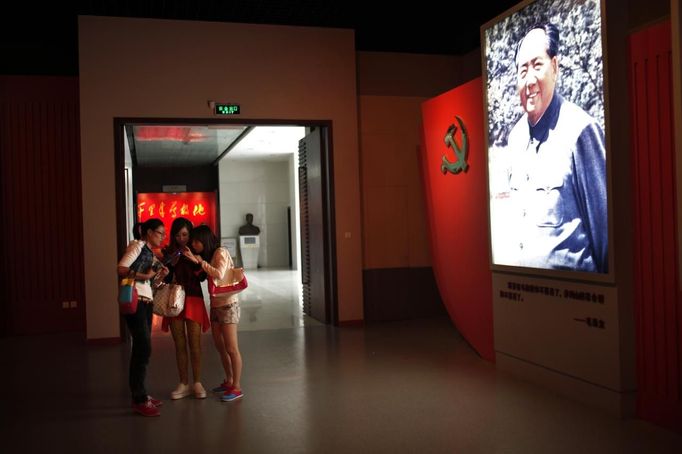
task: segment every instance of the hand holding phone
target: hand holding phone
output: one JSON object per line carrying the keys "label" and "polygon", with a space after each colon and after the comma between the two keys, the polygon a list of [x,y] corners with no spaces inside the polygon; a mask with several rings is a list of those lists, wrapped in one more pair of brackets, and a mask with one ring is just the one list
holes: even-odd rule
{"label": "hand holding phone", "polygon": [[189,247],[185,246],[182,251],[183,255],[189,259],[196,263],[198,263],[198,261],[196,257],[192,252]]}
{"label": "hand holding phone", "polygon": [[166,257],[163,261],[163,265],[168,265],[172,263],[174,265],[177,263],[177,259],[181,256],[183,252],[183,248],[179,248],[170,254],[166,255]]}

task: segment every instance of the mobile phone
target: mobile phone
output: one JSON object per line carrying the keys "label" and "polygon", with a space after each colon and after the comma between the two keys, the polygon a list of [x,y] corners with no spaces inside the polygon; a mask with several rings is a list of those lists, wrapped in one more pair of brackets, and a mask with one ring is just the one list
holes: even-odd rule
{"label": "mobile phone", "polygon": [[178,249],[175,251],[166,258],[163,263],[166,265],[170,264],[175,258],[181,255],[182,255],[182,249]]}

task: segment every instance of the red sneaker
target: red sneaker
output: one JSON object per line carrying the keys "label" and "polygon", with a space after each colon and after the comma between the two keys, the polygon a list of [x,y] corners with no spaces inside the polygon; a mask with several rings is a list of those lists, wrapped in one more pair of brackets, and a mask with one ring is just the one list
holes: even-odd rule
{"label": "red sneaker", "polygon": [[145,401],[147,402],[132,405],[132,410],[144,416],[151,417],[160,416],[160,412],[157,407],[152,404],[150,400]]}
{"label": "red sneaker", "polygon": [[163,401],[156,399],[151,396],[147,396],[147,399],[153,406],[158,407],[162,406],[163,405]]}
{"label": "red sneaker", "polygon": [[220,400],[223,402],[230,402],[235,400],[240,399],[243,397],[243,393],[241,390],[237,390],[233,388],[229,391],[226,391]]}
{"label": "red sneaker", "polygon": [[224,393],[232,390],[232,386],[228,384],[229,383],[225,381],[218,386],[212,389],[213,394],[214,393]]}

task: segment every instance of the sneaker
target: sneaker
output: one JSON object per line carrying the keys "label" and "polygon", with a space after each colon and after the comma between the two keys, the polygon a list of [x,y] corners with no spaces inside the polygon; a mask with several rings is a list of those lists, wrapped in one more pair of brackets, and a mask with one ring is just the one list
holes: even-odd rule
{"label": "sneaker", "polygon": [[233,401],[239,399],[243,397],[243,392],[240,390],[231,389],[230,391],[225,392],[221,399],[222,402],[228,402]]}
{"label": "sneaker", "polygon": [[200,382],[195,382],[193,387],[194,397],[198,399],[202,399],[206,398],[207,394],[206,391],[203,386]]}
{"label": "sneaker", "polygon": [[175,390],[171,392],[171,399],[174,400],[181,399],[190,395],[192,392],[189,385],[187,384],[180,383]]}
{"label": "sneaker", "polygon": [[132,405],[132,410],[144,416],[149,417],[160,416],[160,412],[158,408],[152,404],[150,400],[148,400],[143,403],[135,404]]}
{"label": "sneaker", "polygon": [[162,406],[163,405],[163,401],[156,399],[151,396],[147,396],[147,399],[153,406],[158,407]]}
{"label": "sneaker", "polygon": [[219,386],[213,388],[212,391],[214,393],[220,393],[224,394],[226,392],[231,391],[232,387],[233,386],[229,385],[227,381],[222,382]]}

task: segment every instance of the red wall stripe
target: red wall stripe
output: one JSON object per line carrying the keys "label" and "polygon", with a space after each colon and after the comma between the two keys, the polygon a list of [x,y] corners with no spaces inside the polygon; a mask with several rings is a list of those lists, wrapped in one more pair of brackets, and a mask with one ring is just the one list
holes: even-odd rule
{"label": "red wall stripe", "polygon": [[[2,183],[1,211],[4,219],[2,223],[3,271],[5,282],[2,292],[2,335],[13,335],[85,330],[84,284],[83,280],[82,217],[78,99],[78,78],[64,77],[1,76],[0,81],[0,176]],[[77,308],[62,309],[63,301],[76,301]]]}
{"label": "red wall stripe", "polygon": [[635,224],[634,229],[635,255],[635,314],[637,345],[638,413],[640,417],[682,432],[682,382],[681,367],[682,315],[678,290],[678,265],[677,261],[675,155],[673,143],[671,45],[670,21],[666,21],[632,35],[629,42],[630,62],[631,118]]}

